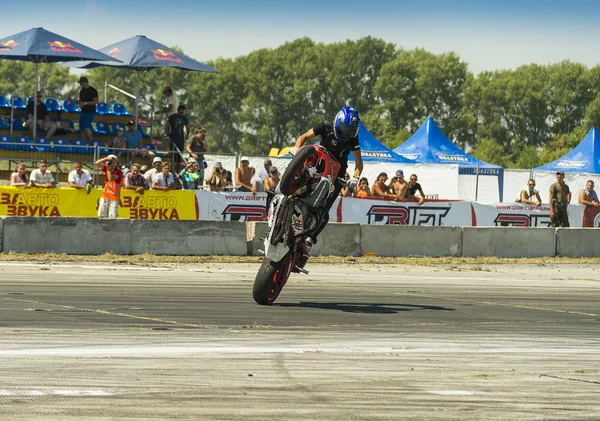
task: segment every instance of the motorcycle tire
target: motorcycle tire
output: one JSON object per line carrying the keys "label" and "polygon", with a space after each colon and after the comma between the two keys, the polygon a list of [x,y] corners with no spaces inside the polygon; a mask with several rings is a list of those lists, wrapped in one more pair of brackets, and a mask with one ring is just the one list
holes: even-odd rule
{"label": "motorcycle tire", "polygon": [[286,195],[291,195],[300,187],[302,187],[302,181],[305,169],[316,164],[318,157],[317,151],[312,146],[306,146],[301,148],[293,158],[282,176],[279,185],[280,192]]}
{"label": "motorcycle tire", "polygon": [[256,303],[263,305],[271,305],[277,299],[291,272],[289,265],[293,263],[293,257],[289,254],[279,262],[274,262],[264,257],[261,267],[256,276],[253,287],[253,297]]}

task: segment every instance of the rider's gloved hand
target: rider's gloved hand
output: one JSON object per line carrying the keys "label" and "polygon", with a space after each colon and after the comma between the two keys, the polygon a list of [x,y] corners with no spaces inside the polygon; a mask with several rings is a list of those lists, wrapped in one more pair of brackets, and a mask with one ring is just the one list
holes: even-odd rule
{"label": "rider's gloved hand", "polygon": [[359,179],[355,177],[354,177],[349,180],[348,181],[346,184],[348,188],[348,189],[353,190],[356,188],[359,182]]}
{"label": "rider's gloved hand", "polygon": [[295,156],[299,148],[295,146],[291,148],[288,153],[293,156]]}

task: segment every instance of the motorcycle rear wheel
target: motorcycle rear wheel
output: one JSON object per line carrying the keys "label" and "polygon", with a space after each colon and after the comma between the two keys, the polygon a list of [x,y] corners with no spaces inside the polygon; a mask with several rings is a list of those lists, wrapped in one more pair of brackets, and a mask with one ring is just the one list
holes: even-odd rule
{"label": "motorcycle rear wheel", "polygon": [[280,181],[279,186],[280,191],[285,195],[291,195],[300,187],[302,187],[303,178],[305,169],[316,164],[318,157],[317,151],[311,146],[305,146],[298,151],[284,172]]}
{"label": "motorcycle rear wheel", "polygon": [[278,262],[274,262],[264,257],[261,267],[258,272],[255,279],[253,289],[253,297],[256,303],[263,305],[271,305],[277,299],[291,272],[291,266],[294,262],[292,254],[288,254],[285,258]]}

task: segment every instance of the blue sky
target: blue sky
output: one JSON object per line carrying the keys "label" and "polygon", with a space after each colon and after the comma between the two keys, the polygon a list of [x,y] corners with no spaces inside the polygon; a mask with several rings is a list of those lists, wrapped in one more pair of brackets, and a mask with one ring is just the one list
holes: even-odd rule
{"label": "blue sky", "polygon": [[514,0],[487,1],[461,0],[450,1],[358,0],[333,1],[327,0],[282,1],[270,0],[250,1],[158,0],[62,0],[50,10],[48,1],[28,0],[25,7],[15,2],[2,2],[2,24],[0,28],[0,38],[34,27],[43,27],[94,48],[100,48],[135,35],[145,35],[168,46],[179,45],[191,57],[203,61],[220,57],[235,57],[259,48],[271,48],[306,35],[318,42],[326,43],[371,36],[384,39],[406,49],[421,47],[436,53],[454,51],[469,64],[470,70],[476,73],[486,70],[513,68],[530,63],[548,64],[567,59],[593,66],[600,62],[600,51],[596,40],[600,39],[600,27],[595,20],[600,12],[600,2],[583,0],[560,1]]}

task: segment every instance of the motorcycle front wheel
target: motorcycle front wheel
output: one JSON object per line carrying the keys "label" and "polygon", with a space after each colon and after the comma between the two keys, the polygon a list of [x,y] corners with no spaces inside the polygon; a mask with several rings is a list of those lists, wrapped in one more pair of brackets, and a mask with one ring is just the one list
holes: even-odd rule
{"label": "motorcycle front wheel", "polygon": [[258,272],[255,279],[253,289],[253,297],[256,303],[263,305],[271,305],[277,299],[291,272],[294,261],[293,255],[290,253],[285,258],[278,262],[274,262],[264,257],[261,267]]}
{"label": "motorcycle front wheel", "polygon": [[305,172],[306,168],[314,166],[316,163],[318,158],[318,154],[314,147],[310,146],[302,147],[293,158],[282,176],[279,185],[280,191],[285,195],[291,195],[300,187],[308,181],[305,177]]}

